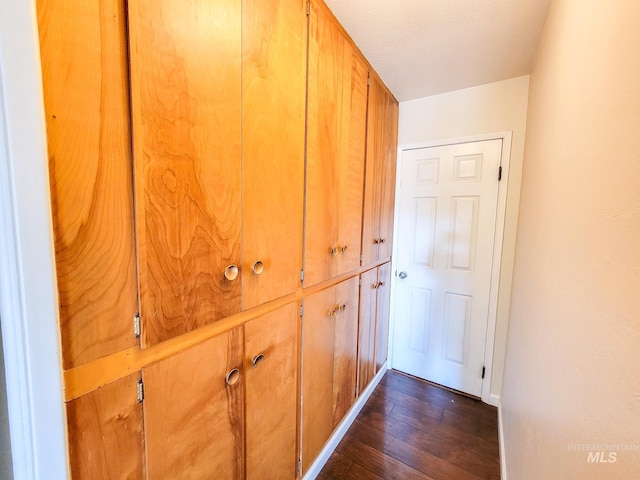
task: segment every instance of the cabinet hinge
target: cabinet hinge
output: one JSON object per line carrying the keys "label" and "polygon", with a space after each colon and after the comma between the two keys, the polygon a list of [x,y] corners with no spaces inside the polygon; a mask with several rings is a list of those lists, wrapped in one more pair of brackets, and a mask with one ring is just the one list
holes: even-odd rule
{"label": "cabinet hinge", "polygon": [[300,281],[303,282],[304,280],[304,270],[301,270],[300,273]]}
{"label": "cabinet hinge", "polygon": [[302,475],[302,465],[301,458],[298,458],[297,463],[297,475],[300,476]]}
{"label": "cabinet hinge", "polygon": [[362,278],[359,278],[359,286],[362,286]]}
{"label": "cabinet hinge", "polygon": [[483,379],[485,378],[486,368],[484,365],[482,368],[482,373],[481,378]]}
{"label": "cabinet hinge", "polygon": [[367,86],[370,86],[370,72],[368,72],[367,81]]}
{"label": "cabinet hinge", "polygon": [[144,385],[142,379],[139,379],[137,383],[137,397],[138,403],[142,403],[144,399]]}
{"label": "cabinet hinge", "polygon": [[133,319],[133,326],[134,334],[135,338],[140,338],[141,334],[141,318],[139,313],[135,313]]}
{"label": "cabinet hinge", "polygon": [[500,166],[498,172],[498,181],[501,181],[502,175],[502,166]]}
{"label": "cabinet hinge", "polygon": [[355,391],[355,397],[358,397],[359,393],[359,389],[357,385],[356,384]]}
{"label": "cabinet hinge", "polygon": [[363,260],[363,254],[360,254],[360,262],[364,261]]}
{"label": "cabinet hinge", "polygon": [[302,317],[303,317],[304,313],[304,307],[302,304],[299,308],[299,316]]}
{"label": "cabinet hinge", "polygon": [[306,5],[306,15],[309,16],[310,14],[311,7],[310,6],[310,2],[308,1]]}

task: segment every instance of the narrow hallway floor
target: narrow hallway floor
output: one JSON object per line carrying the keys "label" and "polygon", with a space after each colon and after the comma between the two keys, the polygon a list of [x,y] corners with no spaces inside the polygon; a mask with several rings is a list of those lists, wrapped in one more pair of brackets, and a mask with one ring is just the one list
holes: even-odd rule
{"label": "narrow hallway floor", "polygon": [[390,369],[385,375],[367,403],[317,478],[321,480],[407,480],[414,479],[457,480],[500,479],[497,409],[478,400],[457,394]]}

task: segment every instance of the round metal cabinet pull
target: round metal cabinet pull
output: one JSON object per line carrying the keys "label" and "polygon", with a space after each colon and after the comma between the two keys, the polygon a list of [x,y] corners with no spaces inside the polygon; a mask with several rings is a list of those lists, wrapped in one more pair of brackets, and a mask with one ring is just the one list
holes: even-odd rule
{"label": "round metal cabinet pull", "polygon": [[334,247],[330,249],[330,251],[331,255],[336,256],[338,255],[339,251],[340,250],[336,247]]}
{"label": "round metal cabinet pull", "polygon": [[383,244],[387,241],[383,238],[380,238],[379,241],[380,244]]}
{"label": "round metal cabinet pull", "polygon": [[329,314],[328,314],[331,319],[335,319],[336,315],[336,313],[337,313],[335,309],[333,309],[329,311]]}
{"label": "round metal cabinet pull", "polygon": [[374,244],[379,244],[381,240],[380,238],[375,238],[373,241]]}
{"label": "round metal cabinet pull", "polygon": [[341,304],[338,308],[339,312],[342,313],[346,310],[346,304]]}
{"label": "round metal cabinet pull", "polygon": [[232,264],[226,268],[224,272],[224,276],[227,280],[232,281],[233,281],[238,277],[239,271],[238,267],[236,265]]}
{"label": "round metal cabinet pull", "polygon": [[265,355],[261,353],[253,357],[252,362],[253,368],[257,368],[259,364],[260,363],[265,359]]}
{"label": "round metal cabinet pull", "polygon": [[265,266],[264,268],[264,263],[261,261],[259,260],[255,262],[252,267],[252,271],[255,275],[259,275],[263,273]]}
{"label": "round metal cabinet pull", "polygon": [[340,249],[342,254],[345,254],[348,248],[347,244],[340,248],[342,249]]}
{"label": "round metal cabinet pull", "polygon": [[381,281],[379,282],[378,283],[378,287],[383,287],[385,284],[385,282]]}
{"label": "round metal cabinet pull", "polygon": [[231,386],[235,384],[239,380],[240,376],[240,371],[236,368],[233,369],[227,373],[226,377],[226,381],[227,385]]}
{"label": "round metal cabinet pull", "polygon": [[377,283],[375,283],[371,285],[372,290],[373,289],[377,289],[379,288],[379,284]]}

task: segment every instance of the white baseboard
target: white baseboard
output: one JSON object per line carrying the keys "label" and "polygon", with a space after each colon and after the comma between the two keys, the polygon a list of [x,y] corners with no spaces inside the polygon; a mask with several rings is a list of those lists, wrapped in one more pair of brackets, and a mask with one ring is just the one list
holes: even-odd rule
{"label": "white baseboard", "polygon": [[338,426],[316,459],[301,480],[312,480],[316,478],[348,430],[353,423],[382,378],[387,370],[387,363],[385,363],[373,379],[369,385],[360,395],[343,420]]}
{"label": "white baseboard", "polygon": [[486,399],[482,398],[483,402],[495,407],[498,407],[500,403],[500,396],[495,394],[490,394]]}
{"label": "white baseboard", "polygon": [[498,405],[498,424],[499,446],[500,468],[501,476],[501,480],[507,480],[506,461],[505,454],[504,433],[503,429],[502,410],[501,401],[499,401],[497,407]]}

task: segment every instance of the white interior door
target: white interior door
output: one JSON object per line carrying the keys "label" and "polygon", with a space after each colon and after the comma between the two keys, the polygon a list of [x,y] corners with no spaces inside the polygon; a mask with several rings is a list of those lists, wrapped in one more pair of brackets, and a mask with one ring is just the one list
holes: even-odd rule
{"label": "white interior door", "polygon": [[488,318],[498,195],[498,178],[502,149],[502,139],[407,150],[401,156],[401,178],[398,201],[398,228],[396,264],[395,313],[392,367],[402,371],[477,396],[481,395],[483,366]]}

